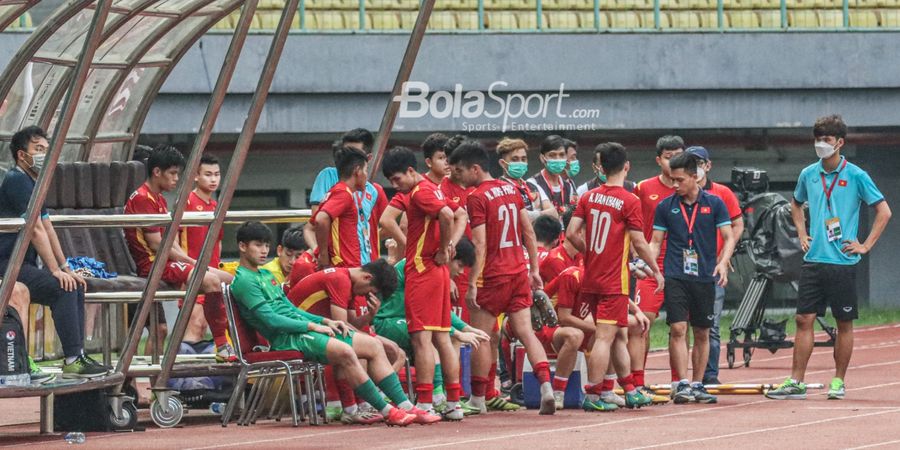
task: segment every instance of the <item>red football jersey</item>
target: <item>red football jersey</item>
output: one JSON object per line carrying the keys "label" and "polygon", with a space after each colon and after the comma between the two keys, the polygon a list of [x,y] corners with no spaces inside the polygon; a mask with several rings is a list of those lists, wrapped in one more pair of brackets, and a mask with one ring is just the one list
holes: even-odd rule
{"label": "red football jersey", "polygon": [[561,272],[567,268],[581,264],[583,258],[583,254],[577,253],[574,258],[570,257],[563,244],[561,244],[549,251],[546,257],[541,260],[539,267],[540,275],[544,283],[548,283],[557,277]]}
{"label": "red football jersey", "polygon": [[333,304],[345,309],[349,309],[353,301],[352,287],[349,270],[345,268],[329,268],[306,277],[292,287],[288,295],[289,300],[297,307],[307,312],[331,319],[331,305]]}
{"label": "red football jersey", "polygon": [[554,301],[556,311],[558,312],[560,308],[567,308],[572,310],[572,314],[581,319],[587,318],[591,313],[590,306],[582,302],[579,295],[581,290],[583,273],[583,269],[577,266],[573,266],[566,269],[557,277],[545,286],[545,291]]}
{"label": "red football jersey", "polygon": [[[379,230],[379,221],[388,204],[388,199],[382,187],[377,183],[371,183],[377,192],[376,202],[369,218],[370,235],[370,247],[371,249],[370,260],[374,261],[380,258],[381,240]],[[367,192],[365,195],[369,195]]]}
{"label": "red football jersey", "polygon": [[521,196],[514,186],[506,182],[496,179],[483,182],[469,195],[467,206],[470,224],[473,229],[483,225],[485,229],[486,256],[481,279],[486,280],[514,276],[526,270],[525,252],[520,230],[519,217],[520,212],[524,207]]}
{"label": "red football jersey", "polygon": [[[338,182],[325,196],[318,210],[327,213],[331,220],[330,238],[326,245],[328,249],[331,264],[335,267],[361,267],[361,254],[360,243],[357,226],[361,218],[361,213],[354,193],[346,183]],[[315,217],[312,222],[315,226]]]}
{"label": "red football jersey", "polygon": [[[197,227],[183,227],[181,231],[181,244],[183,248],[187,248],[187,252],[190,257],[194,259],[198,258],[209,228],[208,226],[201,226]],[[215,211],[217,200],[211,198],[209,203],[200,198],[193,190],[189,195],[186,211],[195,212],[199,212],[204,211],[211,212]],[[213,248],[213,252],[210,260],[209,267],[218,268],[220,263],[221,241],[224,236],[224,230],[220,229],[219,236]]]}
{"label": "red football jersey", "polygon": [[[449,177],[447,177],[442,180],[440,187],[441,191],[447,199],[461,207],[465,208],[467,204],[467,197],[474,191],[475,187],[463,187],[451,181]],[[470,239],[471,239],[471,227],[469,223],[467,223],[464,235]]]}
{"label": "red football jersey", "polygon": [[[141,228],[125,227],[124,232],[129,250],[137,268],[137,275],[144,277],[148,276],[157,253],[149,247],[145,237],[146,233],[164,233],[165,227],[147,227]],[[168,214],[167,203],[162,194],[156,194],[151,191],[148,184],[143,183],[136,191],[132,193],[125,205],[124,214]]]}
{"label": "red football jersey", "polygon": [[[738,200],[734,193],[728,187],[712,181],[709,187],[708,186],[707,192],[721,199],[725,205],[729,216],[732,221],[738,218],[742,217],[742,211]],[[722,252],[724,241],[718,228],[717,229],[717,256]],[[741,237],[737,236],[734,238],[738,239]]]}
{"label": "red football jersey", "polygon": [[304,278],[315,272],[317,268],[317,264],[316,257],[309,252],[305,251],[295,260],[290,273],[289,282],[289,286],[295,286]]}
{"label": "red football jersey", "polygon": [[585,269],[582,289],[587,293],[600,294],[621,294],[628,295],[630,275],[628,268],[630,257],[630,230],[642,231],[641,205],[639,198],[622,187],[604,185],[588,192],[580,198],[573,216],[585,221],[585,238],[586,248],[584,260]]}
{"label": "red football jersey", "polygon": [[[659,176],[654,176],[638,183],[633,193],[641,200],[641,205],[643,225],[643,230],[646,240],[650,242],[653,232],[654,217],[657,205],[664,199],[674,194],[676,189],[669,187],[662,183]],[[661,271],[662,269],[666,246],[666,240],[664,239],[661,244],[657,262]]]}
{"label": "red football jersey", "polygon": [[398,207],[405,205],[405,210],[407,214],[407,235],[406,258],[408,262],[406,271],[415,270],[420,274],[430,267],[434,266],[433,258],[440,248],[440,228],[437,216],[443,207],[449,207],[455,210],[456,205],[446,200],[436,184],[424,178],[407,194],[405,199],[400,199],[396,203],[392,201],[391,205]]}

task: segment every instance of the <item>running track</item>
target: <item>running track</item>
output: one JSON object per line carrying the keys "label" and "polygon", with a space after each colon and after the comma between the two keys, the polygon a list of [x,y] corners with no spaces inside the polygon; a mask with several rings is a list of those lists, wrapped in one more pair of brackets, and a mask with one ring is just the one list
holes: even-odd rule
{"label": "running track", "polygon": [[[181,428],[164,430],[156,428],[142,410],[142,420],[148,431],[132,433],[88,433],[85,448],[181,448],[204,449],[237,448],[369,448],[373,449],[436,448],[538,448],[595,447],[628,449],[681,448],[827,449],[900,448],[900,328],[899,324],[857,330],[855,351],[847,381],[847,398],[842,401],[827,401],[823,391],[812,391],[808,401],[770,401],[761,396],[719,396],[719,405],[663,405],[637,410],[590,414],[574,410],[563,411],[552,417],[542,417],[532,410],[468,418],[463,422],[399,428],[332,425],[317,427],[303,425],[297,429],[284,422],[262,421],[253,427],[221,426],[213,416],[197,411],[187,415]],[[773,355],[767,352],[756,352],[749,368],[727,370],[723,357],[721,380],[725,383],[778,383],[789,373],[791,350],[783,350]],[[61,436],[37,436],[37,424],[0,426],[0,448],[69,448]],[[834,370],[830,348],[819,348],[814,351],[809,367],[807,382],[828,384]],[[667,353],[652,353],[648,362],[648,382],[665,383],[669,379]],[[37,402],[2,400],[0,406],[4,417],[9,417],[10,407],[22,411],[22,421],[33,420]]]}

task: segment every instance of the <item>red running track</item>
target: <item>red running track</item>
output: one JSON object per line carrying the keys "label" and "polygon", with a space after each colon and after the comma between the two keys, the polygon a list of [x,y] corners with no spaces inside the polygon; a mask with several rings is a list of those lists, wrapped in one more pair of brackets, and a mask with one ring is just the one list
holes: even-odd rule
{"label": "red running track", "polygon": [[[608,413],[587,413],[577,410],[565,410],[552,417],[538,416],[536,411],[498,413],[469,418],[462,422],[398,428],[333,425],[295,428],[284,422],[263,421],[253,427],[221,427],[211,415],[195,412],[188,415],[180,428],[164,430],[157,428],[144,416],[147,431],[132,433],[88,433],[85,448],[181,448],[204,449],[239,448],[358,448],[387,449],[418,448],[539,448],[596,447],[634,449],[657,448],[746,448],[761,449],[900,448],[900,335],[899,324],[857,330],[856,347],[847,380],[847,399],[840,401],[827,401],[823,391],[811,391],[807,401],[771,401],[761,396],[720,396],[718,405],[667,405]],[[779,383],[790,372],[791,350],[782,350],[775,354],[756,352],[749,368],[729,370],[723,365],[720,380],[724,383]],[[36,436],[36,424],[0,427],[0,448],[70,448],[61,436]],[[807,382],[828,384],[834,371],[830,348],[815,349],[809,365]],[[661,352],[650,355],[648,379],[652,384],[669,382],[667,355]],[[0,410],[15,406],[3,401]]]}

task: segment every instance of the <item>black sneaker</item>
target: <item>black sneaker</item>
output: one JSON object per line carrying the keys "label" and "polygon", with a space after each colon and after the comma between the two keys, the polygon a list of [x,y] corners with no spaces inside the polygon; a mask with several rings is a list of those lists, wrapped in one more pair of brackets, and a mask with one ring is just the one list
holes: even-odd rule
{"label": "black sneaker", "polygon": [[709,378],[704,378],[703,383],[704,387],[706,385],[720,385],[721,383],[717,377],[713,377]]}
{"label": "black sneaker", "polygon": [[86,355],[80,355],[77,359],[70,364],[63,364],[63,378],[93,378],[103,376],[107,374],[108,370],[98,366],[87,358]]}
{"label": "black sneaker", "polygon": [[688,383],[681,382],[678,385],[674,395],[673,400],[675,404],[684,404],[689,403],[695,401],[694,392],[691,387]]}
{"label": "black sneaker", "polygon": [[710,404],[717,403],[717,397],[709,393],[703,385],[698,384],[691,387],[692,394],[695,402],[703,404]]}
{"label": "black sneaker", "polygon": [[83,356],[90,363],[94,365],[107,371],[112,371],[111,367],[99,362],[94,359],[89,355],[85,353]]}

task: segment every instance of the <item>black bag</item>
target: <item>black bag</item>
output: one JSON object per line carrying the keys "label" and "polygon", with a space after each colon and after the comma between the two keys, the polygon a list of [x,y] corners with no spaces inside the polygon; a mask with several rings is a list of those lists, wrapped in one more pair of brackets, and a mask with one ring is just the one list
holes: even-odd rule
{"label": "black bag", "polygon": [[15,309],[8,307],[0,325],[0,337],[3,343],[3,348],[0,354],[0,385],[30,385],[30,377],[27,359],[28,355],[25,340],[25,332],[19,316]]}
{"label": "black bag", "polygon": [[786,329],[787,319],[777,322],[776,322],[767,319],[763,321],[760,330],[759,342],[776,343],[784,342],[787,336]]}
{"label": "black bag", "polygon": [[93,390],[54,396],[54,414],[55,430],[63,432],[72,431],[86,432],[101,431],[129,430],[144,431],[137,427],[137,412],[133,402],[127,401],[123,403],[122,417],[118,419],[113,412],[108,399],[108,392],[104,389]]}

